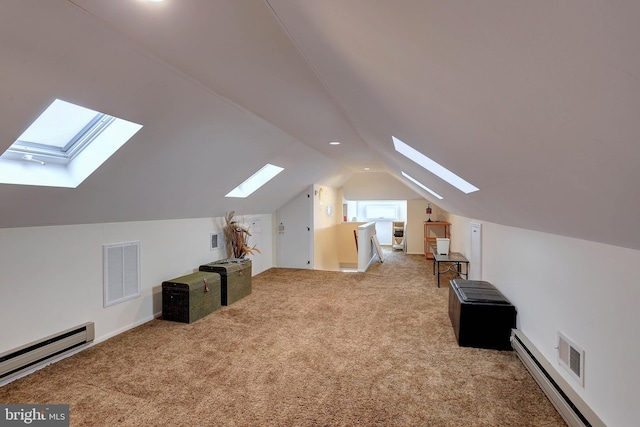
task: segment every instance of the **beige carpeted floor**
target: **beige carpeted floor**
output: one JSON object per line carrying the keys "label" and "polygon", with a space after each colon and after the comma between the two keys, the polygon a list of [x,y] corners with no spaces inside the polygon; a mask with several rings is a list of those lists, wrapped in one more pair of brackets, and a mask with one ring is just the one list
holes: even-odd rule
{"label": "beige carpeted floor", "polygon": [[190,325],[160,320],[154,320],[1,388],[0,403],[70,403],[71,426],[542,426],[566,425],[513,352],[458,347],[447,313],[448,279],[439,290],[432,274],[432,264],[419,255],[407,255],[385,249],[386,262],[375,264],[366,274],[283,269],[272,269],[253,277],[253,294]]}

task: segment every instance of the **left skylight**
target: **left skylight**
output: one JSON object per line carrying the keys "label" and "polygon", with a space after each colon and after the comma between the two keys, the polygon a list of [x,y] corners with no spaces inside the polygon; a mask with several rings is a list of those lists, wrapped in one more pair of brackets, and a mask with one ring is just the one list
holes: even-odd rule
{"label": "left skylight", "polygon": [[269,181],[285,169],[271,164],[267,164],[225,196],[226,197],[241,198],[245,198],[267,183]]}
{"label": "left skylight", "polygon": [[63,187],[75,188],[133,136],[143,126],[58,99],[56,99],[17,139],[0,157],[0,182],[10,184]]}

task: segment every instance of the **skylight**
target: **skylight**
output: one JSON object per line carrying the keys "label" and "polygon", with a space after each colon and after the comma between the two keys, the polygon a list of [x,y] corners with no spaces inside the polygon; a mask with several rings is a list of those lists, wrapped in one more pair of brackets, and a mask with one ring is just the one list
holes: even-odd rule
{"label": "skylight", "polygon": [[466,194],[480,190],[478,188],[463,179],[443,166],[416,150],[397,138],[392,136],[395,150],[437,176]]}
{"label": "skylight", "polygon": [[24,159],[25,155],[35,156],[42,161],[67,164],[86,144],[90,142],[93,135],[109,125],[113,118],[99,112],[56,99],[18,138],[9,148],[2,157],[10,159]]}
{"label": "skylight", "polygon": [[441,200],[443,199],[443,197],[420,182],[414,178],[410,176],[403,171],[401,171],[402,175],[406,178],[425,190],[437,198]]}
{"label": "skylight", "polygon": [[224,197],[244,198],[247,197],[265,184],[285,169],[271,164],[267,164]]}
{"label": "skylight", "polygon": [[108,158],[131,138],[143,126],[64,101],[56,99],[17,139],[0,157],[0,183],[75,188],[100,166]]}

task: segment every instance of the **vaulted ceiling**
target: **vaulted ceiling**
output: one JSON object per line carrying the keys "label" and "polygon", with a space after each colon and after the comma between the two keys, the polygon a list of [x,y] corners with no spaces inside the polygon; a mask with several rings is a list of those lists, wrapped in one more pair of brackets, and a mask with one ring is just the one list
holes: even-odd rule
{"label": "vaulted ceiling", "polygon": [[[53,99],[59,98],[145,125],[134,137],[76,189],[0,185],[0,227],[11,227],[219,216],[231,209],[246,213],[271,213],[312,183],[338,187],[367,168],[393,176],[427,199],[437,200],[400,176],[404,171],[445,197],[436,203],[450,212],[472,218],[626,247],[640,249],[640,228],[635,225],[640,200],[640,1],[556,2],[388,0],[165,0],[159,4],[140,0],[3,0],[0,15],[0,150],[4,151]],[[477,192],[464,194],[393,150],[392,134],[479,187]],[[227,199],[225,194],[269,161],[286,170],[247,199]]]}

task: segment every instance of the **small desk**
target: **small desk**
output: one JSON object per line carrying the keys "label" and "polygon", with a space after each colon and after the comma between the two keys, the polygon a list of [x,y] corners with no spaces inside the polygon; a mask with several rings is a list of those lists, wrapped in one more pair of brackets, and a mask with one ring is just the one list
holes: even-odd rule
{"label": "small desk", "polygon": [[[433,266],[433,273],[435,276],[437,268],[437,283],[440,288],[440,275],[447,272],[452,271],[456,272],[459,277],[468,278],[469,268],[469,261],[461,254],[457,252],[451,252],[447,255],[441,255],[434,251]],[[448,263],[442,271],[440,265],[440,264],[441,262]],[[465,267],[463,274],[461,267],[463,263]]]}

